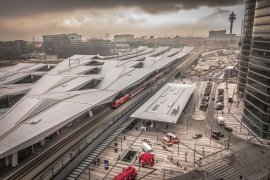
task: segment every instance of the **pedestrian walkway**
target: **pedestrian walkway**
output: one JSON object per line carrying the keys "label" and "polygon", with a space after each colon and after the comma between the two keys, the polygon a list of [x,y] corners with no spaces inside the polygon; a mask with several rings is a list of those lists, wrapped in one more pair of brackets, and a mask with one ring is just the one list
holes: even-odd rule
{"label": "pedestrian walkway", "polygon": [[127,122],[120,126],[120,128],[118,129],[112,134],[101,144],[82,162],[80,164],[77,168],[72,171],[72,173],[65,179],[72,180],[73,180],[79,177],[82,172],[87,169],[88,166],[103,152],[105,148],[109,146],[112,141],[121,133],[125,130],[125,128],[129,126],[135,119],[136,118],[130,118]]}
{"label": "pedestrian walkway", "polygon": [[250,143],[246,141],[242,141],[244,142],[241,142],[230,147],[230,149],[236,152],[237,151],[243,150],[243,149],[247,148],[250,144]]}
{"label": "pedestrian walkway", "polygon": [[[94,153],[90,154],[86,161],[90,161],[86,164],[85,162],[80,165],[69,179],[74,179],[83,180],[91,178],[92,179],[112,179],[128,166],[133,165],[138,172],[138,179],[142,178],[144,180],[161,180],[175,177],[188,172],[192,170],[199,165],[204,163],[208,163],[225,156],[228,154],[226,151],[218,152],[225,147],[214,141],[210,142],[209,137],[204,134],[200,139],[193,139],[192,136],[194,132],[199,132],[196,126],[191,125],[188,132],[185,124],[184,123],[173,125],[159,124],[158,127],[161,131],[157,131],[154,127],[148,126],[146,131],[141,132],[140,128],[143,124],[140,120],[132,129],[117,137],[108,144],[104,145],[105,141]],[[153,167],[139,167],[138,163],[139,155],[143,152],[141,143],[146,141],[150,143],[154,151],[155,157],[155,163]],[[170,132],[176,134],[181,143],[179,144],[174,144],[165,148],[162,142],[162,138],[166,136],[165,132]],[[129,150],[137,151],[137,158],[133,158],[130,162],[125,162],[121,160]],[[108,160],[109,164],[108,169],[105,169],[104,160]],[[201,164],[199,160],[205,156],[210,156],[206,159]],[[99,159],[100,163],[93,164],[94,160]],[[194,154],[195,147],[197,152]],[[113,139],[110,137],[107,139]],[[106,149],[102,149],[106,146]],[[79,171],[83,170],[83,172]]]}
{"label": "pedestrian walkway", "polygon": [[223,158],[218,160],[213,163],[208,164],[202,167],[202,169],[206,172],[207,176],[208,174],[212,174],[214,177],[219,178],[223,178],[225,180],[230,180],[239,179],[240,174],[226,161],[225,161]]}

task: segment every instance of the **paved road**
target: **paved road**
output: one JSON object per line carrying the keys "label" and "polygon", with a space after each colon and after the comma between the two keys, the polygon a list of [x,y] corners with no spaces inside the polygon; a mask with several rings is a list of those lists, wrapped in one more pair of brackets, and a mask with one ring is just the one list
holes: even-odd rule
{"label": "paved road", "polygon": [[[225,128],[219,125],[218,124],[214,118],[215,110],[214,106],[215,102],[216,101],[210,100],[209,107],[208,105],[208,110],[206,118],[206,121],[211,128],[212,126],[212,131],[217,130],[221,132],[225,135],[225,139],[229,137],[229,132],[224,129]],[[239,138],[235,136],[231,133],[230,134],[230,143],[232,144],[236,144],[241,142],[245,140]],[[213,90],[211,94],[212,98],[214,96],[215,98],[215,92],[217,87],[216,83],[213,83]]]}

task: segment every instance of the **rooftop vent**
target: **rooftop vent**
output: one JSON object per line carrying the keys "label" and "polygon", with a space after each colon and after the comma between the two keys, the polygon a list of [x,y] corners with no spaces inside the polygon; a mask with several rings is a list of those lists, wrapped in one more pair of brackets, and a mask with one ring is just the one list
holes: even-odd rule
{"label": "rooftop vent", "polygon": [[36,118],[32,119],[29,123],[29,124],[34,125],[40,122],[41,120],[41,118]]}

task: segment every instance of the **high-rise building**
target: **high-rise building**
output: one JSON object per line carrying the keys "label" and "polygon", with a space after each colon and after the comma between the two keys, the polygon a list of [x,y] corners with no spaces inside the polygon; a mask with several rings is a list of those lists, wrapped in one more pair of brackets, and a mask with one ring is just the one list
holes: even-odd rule
{"label": "high-rise building", "polygon": [[79,42],[82,42],[82,35],[80,35],[77,33],[69,33],[71,34],[66,34],[48,35],[43,35],[43,46],[44,52],[48,55],[57,55],[61,57],[67,57],[71,55],[72,57],[76,51],[76,50],[71,48],[72,44],[75,44]]}
{"label": "high-rise building", "polygon": [[245,9],[243,25],[241,41],[241,50],[240,55],[239,68],[238,79],[239,81],[238,86],[238,90],[241,95],[243,95],[245,86],[247,80],[248,66],[250,53],[250,49],[252,36],[253,25],[255,9],[256,0],[246,0],[245,5]]}
{"label": "high-rise building", "polygon": [[92,39],[85,41],[82,40],[82,35],[80,35],[76,33],[70,33],[72,34],[67,34],[47,35],[43,35],[43,46],[44,52],[48,55],[56,55],[61,58],[67,58],[71,56],[76,54],[91,55],[101,54],[102,55],[109,55],[111,51],[111,42],[110,40],[98,39]]}
{"label": "high-rise building", "polygon": [[28,46],[26,41],[20,40],[17,40],[13,41],[9,41],[1,42],[0,40],[0,59],[3,60],[17,60],[23,58],[23,55],[27,55],[28,53]]}
{"label": "high-rise building", "polygon": [[[242,44],[242,49],[250,49],[250,54],[248,57],[249,51],[247,51],[248,66],[247,71],[247,79],[244,90],[244,108],[242,120],[249,127],[260,137],[266,139],[270,139],[270,25],[269,27],[270,19],[270,0],[257,0],[256,2],[253,25],[252,36],[252,41],[249,37],[246,42]],[[246,7],[251,8],[254,6],[254,0],[247,0]],[[249,19],[252,23],[248,16],[253,14],[251,9],[250,14],[246,13],[245,16],[245,20]],[[238,82],[242,85],[241,77]]]}
{"label": "high-rise building", "polygon": [[130,34],[123,34],[119,35],[115,35],[114,38],[114,42],[117,43],[123,43],[132,41],[134,39],[134,35]]}

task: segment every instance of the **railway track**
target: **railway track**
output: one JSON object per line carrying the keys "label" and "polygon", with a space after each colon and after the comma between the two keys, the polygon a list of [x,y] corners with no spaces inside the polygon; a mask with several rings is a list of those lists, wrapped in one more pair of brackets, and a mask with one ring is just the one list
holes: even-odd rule
{"label": "railway track", "polygon": [[[94,117],[89,123],[85,124],[79,128],[73,133],[71,133],[66,136],[60,141],[58,143],[54,144],[49,148],[39,154],[29,161],[8,174],[0,179],[19,179],[26,180],[33,179],[44,170],[48,168],[54,162],[60,157],[70,150],[84,138],[103,123],[108,120],[107,117],[115,111],[110,108],[107,108],[100,114]],[[188,59],[191,57],[187,57],[172,66],[178,67],[172,72],[165,75],[167,76],[173,74],[180,69],[179,66],[186,58]],[[117,109],[120,111],[122,108]],[[134,97],[131,101],[135,99]],[[151,84],[153,85],[157,83]]]}
{"label": "railway track", "polygon": [[[33,178],[37,175],[44,169],[45,169],[60,156],[62,155],[69,150],[81,140],[82,136],[86,136],[88,134],[100,124],[104,121],[98,121],[101,119],[105,119],[107,118],[104,118],[114,111],[110,108],[107,108],[103,113],[96,116],[88,123],[83,126],[75,131],[74,133],[70,134],[65,137],[58,143],[54,145],[49,149],[48,149],[35,157],[34,158],[6,176],[2,179],[22,179],[28,180]],[[44,165],[45,161],[47,163]],[[68,146],[69,148],[66,147]]]}

